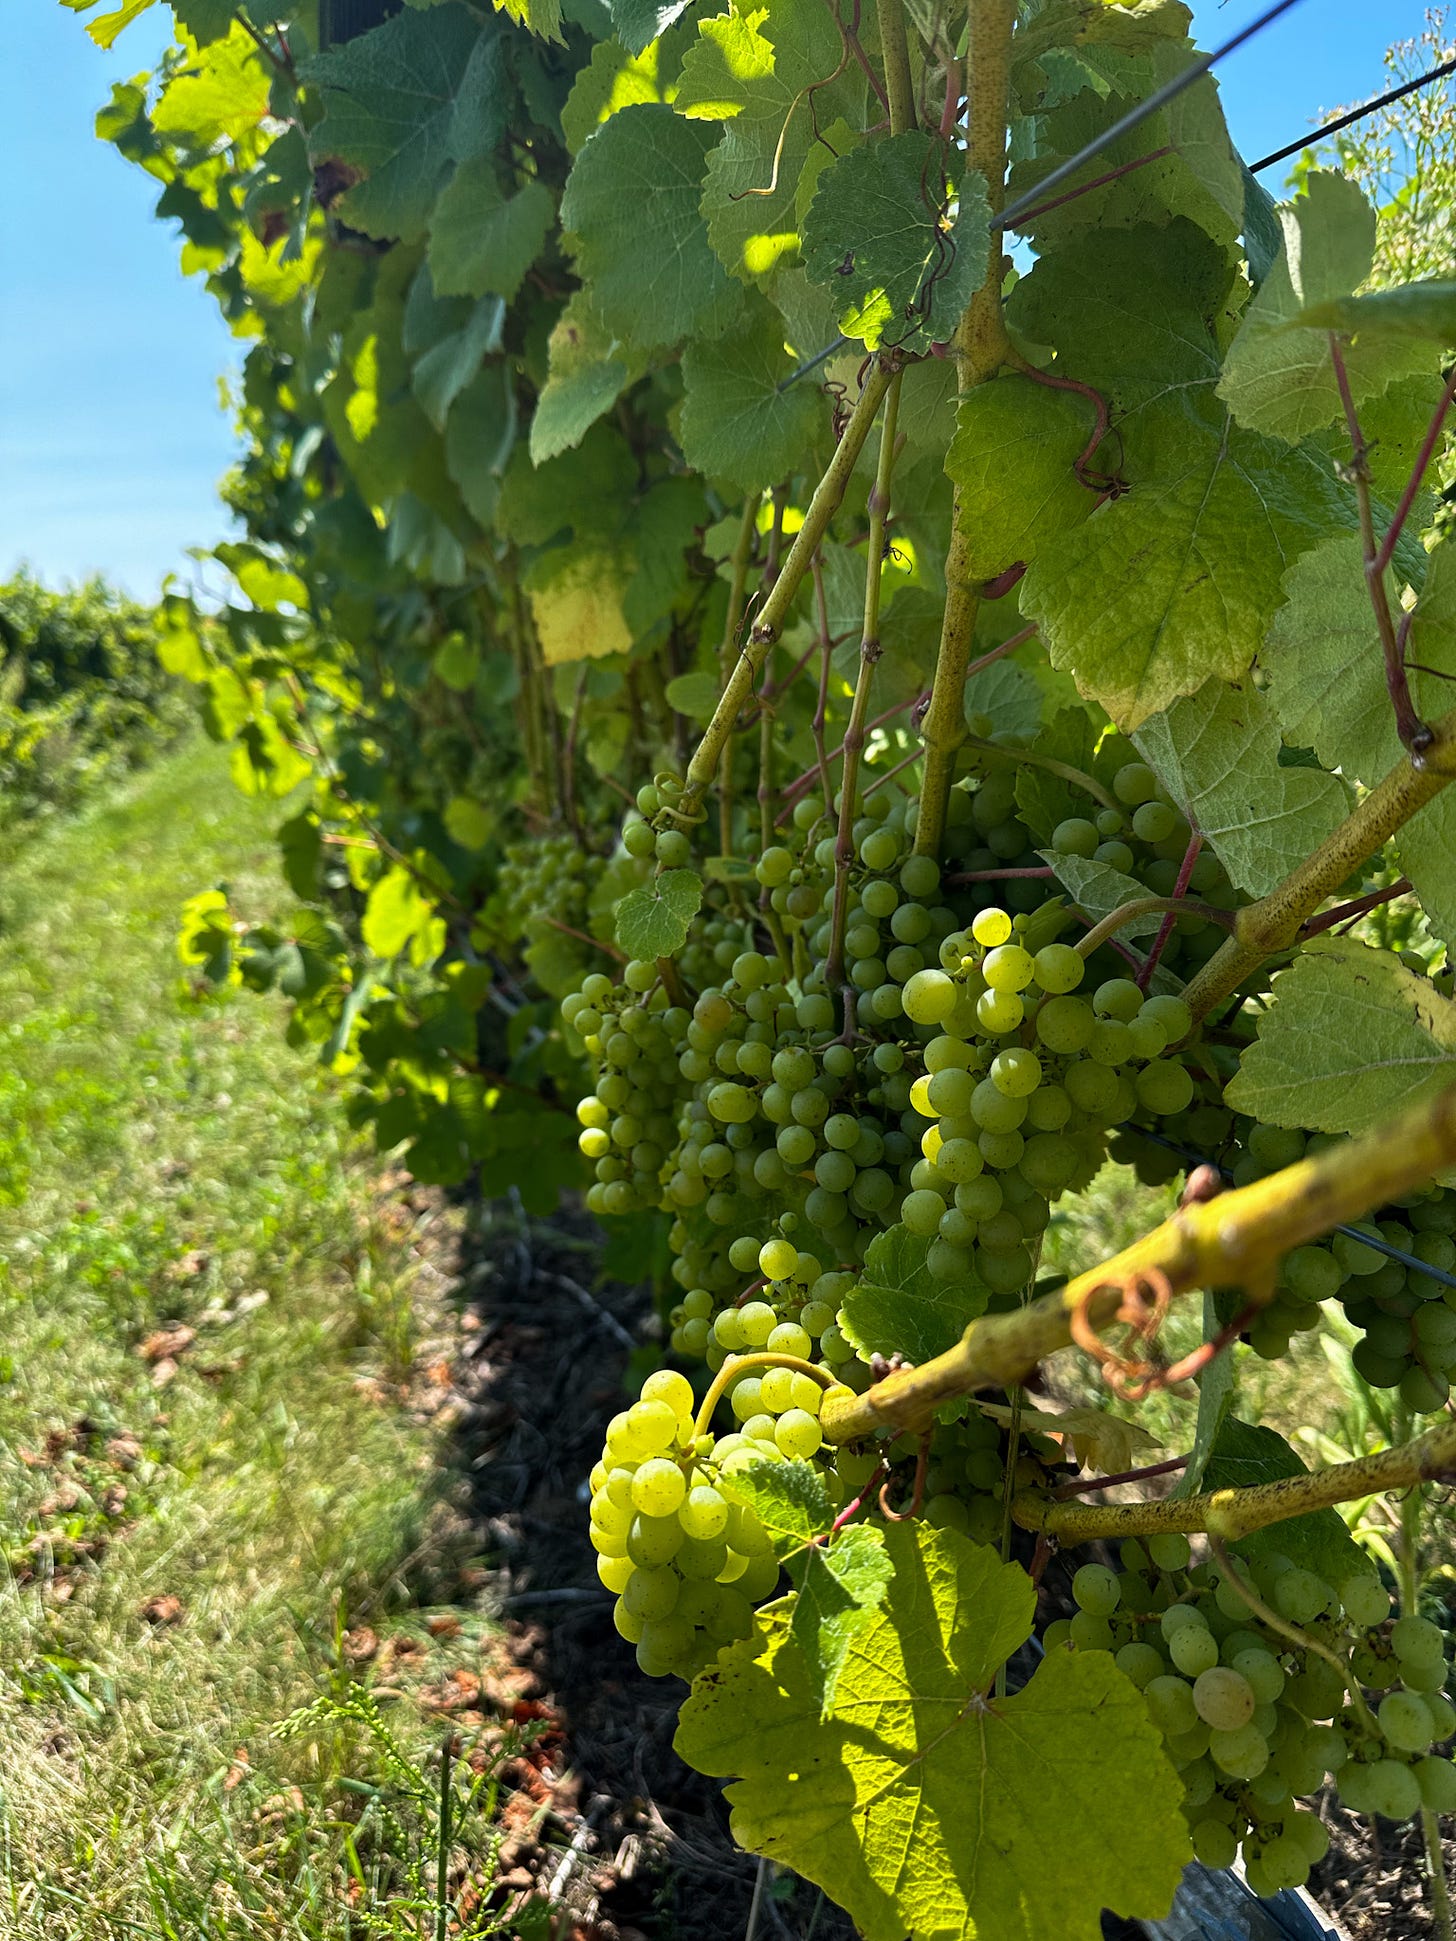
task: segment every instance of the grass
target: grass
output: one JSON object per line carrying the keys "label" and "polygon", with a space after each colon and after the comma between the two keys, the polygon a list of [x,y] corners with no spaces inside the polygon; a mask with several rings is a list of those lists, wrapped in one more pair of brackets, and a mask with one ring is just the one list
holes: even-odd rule
{"label": "grass", "polygon": [[[247,996],[199,1005],[184,994],[172,940],[180,898],[224,878],[259,910],[274,904],[271,831],[280,809],[238,795],[218,751],[191,742],[115,797],[36,842],[0,884],[0,1752],[0,1927],[17,1941],[127,1936],[335,1936],[421,1931],[415,1911],[388,1912],[390,1882],[407,1898],[432,1821],[353,1704],[344,1628],[403,1622],[426,1646],[412,1663],[440,1665],[422,1607],[451,1590],[452,1534],[435,1427],[389,1398],[412,1353],[408,1248],[322,1074],[285,1046],[280,1010]],[[440,1735],[410,1706],[389,1723],[417,1771]],[[287,1738],[273,1724],[319,1698],[338,1702]],[[197,1329],[191,1349],[170,1356],[155,1334],[177,1324]],[[479,1650],[480,1623],[468,1617],[450,1651]]]}

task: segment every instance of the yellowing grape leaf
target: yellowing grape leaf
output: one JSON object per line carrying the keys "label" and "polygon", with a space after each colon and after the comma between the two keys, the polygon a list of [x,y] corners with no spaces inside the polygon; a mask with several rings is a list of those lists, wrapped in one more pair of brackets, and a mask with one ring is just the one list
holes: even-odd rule
{"label": "yellowing grape leaf", "polygon": [[697,1681],[681,1715],[675,1749],[697,1770],[733,1779],[727,1790],[736,1840],[815,1881],[848,1912],[868,1941],[1098,1941],[1103,1906],[1133,1918],[1167,1913],[1189,1848],[1177,1781],[1137,1691],[1105,1654],[1052,1653],[1022,1692],[995,1699],[994,1675],[1031,1628],[1036,1594],[1024,1570],[960,1536],[915,1523],[888,1528],[883,1549],[894,1571],[882,1604],[849,1640],[829,1720],[822,1720],[809,1669],[790,1638],[791,1605],[760,1611],[753,1637],[726,1650]]}
{"label": "yellowing grape leaf", "polygon": [[629,652],[633,636],[622,611],[627,582],[614,554],[558,548],[542,556],[525,579],[544,662],[547,666]]}
{"label": "yellowing grape leaf", "polygon": [[1273,1002],[1260,1016],[1258,1037],[1225,1092],[1226,1103],[1266,1123],[1335,1132],[1365,1132],[1398,1110],[1430,1097],[1456,1079],[1456,1004],[1438,994],[1428,980],[1407,969],[1398,957],[1350,938],[1318,937],[1273,982]]}

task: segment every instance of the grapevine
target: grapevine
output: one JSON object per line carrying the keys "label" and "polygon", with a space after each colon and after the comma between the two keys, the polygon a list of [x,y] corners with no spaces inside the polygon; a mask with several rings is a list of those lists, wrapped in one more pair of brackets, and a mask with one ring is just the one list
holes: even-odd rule
{"label": "grapevine", "polygon": [[[164,605],[163,666],[196,686],[242,786],[294,800],[278,840],[292,905],[261,916],[203,889],[185,909],[181,952],[197,982],[280,991],[294,1040],[341,1074],[351,1119],[422,1179],[520,1194],[532,1214],[572,1196],[666,1275],[662,1356],[610,1424],[590,1485],[590,1535],[618,1634],[645,1674],[683,1681],[678,1750],[724,1780],[741,1844],[824,1885],[867,1936],[1094,1937],[1101,1909],[1161,1917],[1191,1853],[1269,1893],[1305,1881],[1327,1841],[1313,1802],[1329,1778],[1353,1811],[1421,1822],[1433,1870],[1456,1797],[1444,1614],[1403,1556],[1399,1602],[1335,1506],[1407,1491],[1409,1529],[1456,1468],[1456,1019],[1449,951],[1456,928],[1456,586],[1431,487],[1447,433],[1450,285],[1380,283],[1375,212],[1350,174],[1315,166],[1277,203],[1235,153],[1183,6],[972,0],[961,12],[785,0],[712,12],[589,0],[282,11],[142,2],[89,23],[103,40],[135,18],[176,28],[155,72],[117,89],[99,131],[159,182],[194,268],[246,343],[222,610],[173,592]],[[1323,1331],[1354,1341],[1345,1378],[1395,1399],[1410,1433],[1315,1472],[1237,1408],[1237,1368]],[[1045,1238],[1114,1158],[1181,1201],[1128,1248],[1051,1273]],[[1157,1391],[1188,1425],[1188,1457],[1150,1462],[1126,1411]],[[1070,1350],[1120,1404],[1062,1410],[1057,1356]],[[1201,1341],[1173,1351],[1173,1316],[1206,1298]],[[1066,1551],[1076,1616],[1050,1616]]]}

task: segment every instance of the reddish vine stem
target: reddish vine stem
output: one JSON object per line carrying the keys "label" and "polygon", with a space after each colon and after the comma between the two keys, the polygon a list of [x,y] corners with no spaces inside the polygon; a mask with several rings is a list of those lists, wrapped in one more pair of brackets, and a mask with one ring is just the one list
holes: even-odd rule
{"label": "reddish vine stem", "polygon": [[1105,172],[1084,184],[1069,190],[1025,212],[1015,223],[1016,232],[1024,232],[1038,219],[1060,207],[1137,170],[1174,153],[1174,146],[1169,144]]}
{"label": "reddish vine stem", "polygon": [[1376,559],[1376,570],[1382,574],[1389,567],[1399,540],[1434,454],[1441,431],[1456,395],[1456,364],[1452,366],[1440,401],[1426,434],[1409,478]]}
{"label": "reddish vine stem", "polygon": [[1384,658],[1386,685],[1401,743],[1414,754],[1423,753],[1434,741],[1433,731],[1420,717],[1411,694],[1403,649],[1391,608],[1382,553],[1375,536],[1368,458],[1369,447],[1360,423],[1338,332],[1331,331],[1328,337],[1331,359],[1351,442],[1352,456],[1346,475],[1355,492],[1366,583]]}
{"label": "reddish vine stem", "polygon": [[1140,1467],[1109,1475],[1075,1479],[1054,1489],[1051,1494],[1054,1500],[1067,1500],[1089,1492],[1142,1481],[1183,1470],[1191,1460],[1191,1456],[1180,1456],[1157,1464]]}
{"label": "reddish vine stem", "polygon": [[1092,459],[1111,431],[1109,406],[1099,391],[1084,382],[1046,371],[1019,357],[1015,361],[1015,369],[1032,382],[1078,395],[1092,403],[1095,415],[1093,432],[1083,450],[1073,462],[1073,470],[1080,483],[1093,492],[1115,495],[1126,489],[1124,482],[1113,474],[1094,473],[1089,469]]}
{"label": "reddish vine stem", "polygon": [[888,1464],[882,1460],[860,1493],[839,1513],[831,1527],[830,1536],[838,1533],[859,1511],[866,1501],[888,1475]]}
{"label": "reddish vine stem", "polygon": [[624,963],[628,960],[625,953],[614,945],[596,938],[544,912],[533,912],[534,919],[562,933],[572,937],[615,960]]}
{"label": "reddish vine stem", "polygon": [[891,1508],[888,1499],[890,1484],[888,1478],[881,1486],[878,1496],[880,1510],[887,1520],[896,1523],[913,1519],[919,1515],[923,1503],[928,1469],[928,1457],[931,1437],[926,1433],[919,1439],[911,1500],[906,1510],[896,1512]]}
{"label": "reddish vine stem", "polygon": [[[1153,946],[1136,980],[1140,989],[1146,991],[1175,926],[1177,913],[1169,911],[1165,916],[1155,938]],[[1172,893],[1175,899],[1183,898],[1186,894],[1193,869],[1203,846],[1203,836],[1194,826]]]}
{"label": "reddish vine stem", "polygon": [[1386,903],[1411,892],[1413,887],[1409,879],[1403,876],[1394,884],[1337,906],[1332,910],[1310,919],[1302,926],[1300,936],[1307,939],[1346,922],[1352,922]]}

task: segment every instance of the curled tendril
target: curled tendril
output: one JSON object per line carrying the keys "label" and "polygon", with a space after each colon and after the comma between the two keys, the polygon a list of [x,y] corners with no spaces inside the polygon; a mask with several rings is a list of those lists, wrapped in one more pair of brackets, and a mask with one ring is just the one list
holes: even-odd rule
{"label": "curled tendril", "polygon": [[[1074,1342],[1098,1362],[1107,1385],[1124,1400],[1143,1401],[1149,1394],[1188,1381],[1201,1372],[1243,1333],[1260,1309],[1261,1303],[1251,1303],[1213,1337],[1176,1362],[1167,1365],[1155,1358],[1156,1343],[1170,1308],[1174,1290],[1165,1272],[1152,1266],[1094,1286],[1073,1309],[1069,1323]],[[1112,1349],[1091,1322],[1090,1303],[1110,1287],[1123,1297],[1113,1319],[1130,1330],[1129,1346],[1139,1344],[1145,1352],[1137,1359]]]}

